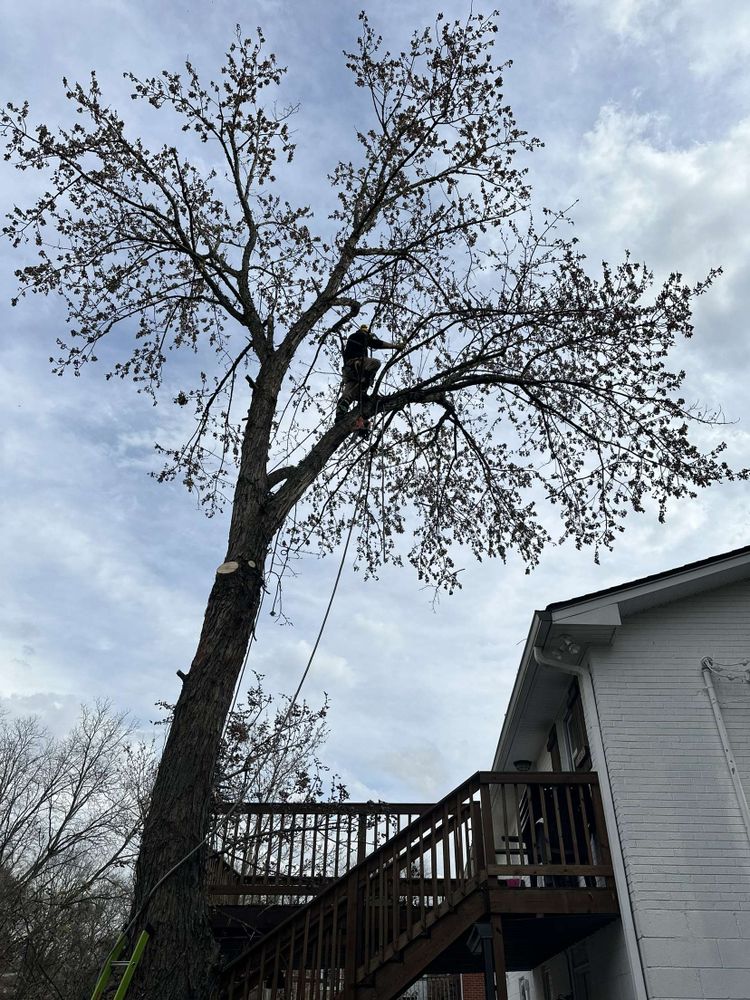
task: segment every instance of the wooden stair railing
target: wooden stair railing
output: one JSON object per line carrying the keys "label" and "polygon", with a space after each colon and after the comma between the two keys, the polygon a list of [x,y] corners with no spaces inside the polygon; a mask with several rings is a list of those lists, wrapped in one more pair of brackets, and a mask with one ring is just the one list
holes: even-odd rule
{"label": "wooden stair railing", "polygon": [[382,963],[398,955],[410,941],[423,934],[459,900],[477,888],[485,866],[481,817],[479,773],[475,775],[421,816],[229,965],[224,978],[228,1000],[260,998],[276,1000],[281,990],[286,1000],[329,1000],[340,995],[353,997],[357,984]]}
{"label": "wooden stair railing", "polygon": [[[363,1000],[374,991],[383,1000],[409,985],[438,953],[486,912],[486,894],[479,889],[586,887],[586,895],[597,889],[608,889],[610,898],[613,880],[597,777],[592,774],[478,772],[429,809],[225,967],[223,995],[232,1000],[313,1000]],[[409,966],[396,973],[391,966],[401,961]]]}

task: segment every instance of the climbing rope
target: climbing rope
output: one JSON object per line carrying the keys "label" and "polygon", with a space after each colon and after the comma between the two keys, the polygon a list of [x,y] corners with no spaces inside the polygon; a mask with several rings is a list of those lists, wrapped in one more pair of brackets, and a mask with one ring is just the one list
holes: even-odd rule
{"label": "climbing rope", "polygon": [[[368,459],[363,471],[357,496],[355,500],[353,513],[350,522],[344,547],[331,594],[312,650],[295,691],[290,701],[283,719],[278,728],[282,730],[288,720],[300,694],[311,667],[318,648],[336,595],[346,559],[352,535],[360,500],[366,480],[369,488],[369,473],[372,463],[372,452],[368,448]],[[226,781],[236,776],[245,770],[244,766],[226,776]]]}
{"label": "climbing rope", "polygon": [[[312,651],[296,689],[293,695],[279,729],[283,729],[300,694],[311,667],[325,628],[339,584],[349,547],[364,485],[370,479],[366,474],[372,463],[372,453],[368,448],[368,460],[364,465],[344,548],[329,601]],[[122,930],[120,938],[125,938],[144,912],[156,892],[173,874],[205,845],[214,833],[212,828],[197,844],[164,873],[149,891],[139,908]],[[255,637],[255,630],[262,605],[262,595],[240,674],[240,681],[243,675],[252,643]],[[226,815],[226,823],[242,803],[247,784],[246,780],[238,797]],[[247,766],[227,775],[225,781],[243,772],[248,773]],[[239,683],[231,706],[234,707],[239,689]],[[100,975],[105,971],[103,965]]]}

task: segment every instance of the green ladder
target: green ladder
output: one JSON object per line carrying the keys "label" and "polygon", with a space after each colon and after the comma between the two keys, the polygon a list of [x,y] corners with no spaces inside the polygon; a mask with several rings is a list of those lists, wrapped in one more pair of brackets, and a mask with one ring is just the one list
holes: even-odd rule
{"label": "green ladder", "polygon": [[100,1000],[108,983],[113,971],[117,969],[123,974],[113,1000],[123,1000],[147,943],[150,933],[145,929],[139,936],[130,959],[126,961],[119,961],[119,957],[123,950],[127,941],[125,933],[120,936],[105,963],[94,990],[91,1000]]}

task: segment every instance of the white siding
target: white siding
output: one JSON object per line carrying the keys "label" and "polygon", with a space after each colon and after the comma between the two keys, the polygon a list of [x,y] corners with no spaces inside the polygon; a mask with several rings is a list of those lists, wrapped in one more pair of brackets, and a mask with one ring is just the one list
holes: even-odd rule
{"label": "white siding", "polygon": [[520,1000],[520,980],[524,977],[529,978],[529,973],[509,973],[506,978],[507,991],[508,995],[508,1000]]}
{"label": "white siding", "polygon": [[[589,962],[590,988],[589,1000],[635,1000],[622,927],[619,921],[615,921],[595,933],[584,941]],[[508,975],[508,1000],[520,1000],[520,980],[523,976],[529,981],[531,1000],[543,1000],[542,969],[547,968],[552,973],[553,998],[571,995],[571,989],[568,960],[563,952],[535,969],[524,973],[513,973]]]}
{"label": "white siding", "polygon": [[544,1000],[543,974],[546,969],[550,973],[552,985],[552,997],[556,998],[559,996],[568,994],[570,990],[570,982],[567,963],[565,955],[562,953],[555,956],[535,969],[524,974],[529,981],[531,1000]]}
{"label": "white siding", "polygon": [[[591,667],[636,926],[650,1000],[750,999],[750,848],[701,675],[701,659],[709,654],[717,660],[734,661],[750,656],[750,583],[741,583],[633,616],[619,628],[612,647],[592,650]],[[746,784],[750,778],[750,696],[744,685],[720,682],[720,698]]]}
{"label": "white siding", "polygon": [[632,977],[621,923],[618,921],[607,926],[586,940],[591,972],[592,991],[589,1000],[635,1000]]}

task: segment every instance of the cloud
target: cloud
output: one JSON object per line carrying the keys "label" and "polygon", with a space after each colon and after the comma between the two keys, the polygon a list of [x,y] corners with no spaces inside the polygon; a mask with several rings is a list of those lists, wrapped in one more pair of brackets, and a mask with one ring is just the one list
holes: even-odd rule
{"label": "cloud", "polygon": [[633,114],[609,104],[601,109],[595,125],[584,135],[578,159],[580,189],[585,192],[579,213],[584,224],[595,221],[600,239],[610,244],[635,237],[655,251],[657,243],[660,257],[666,260],[689,249],[692,260],[702,257],[707,261],[723,251],[726,267],[736,269],[750,243],[748,228],[747,183],[738,167],[750,155],[750,117],[736,123],[716,141],[677,146],[669,140],[664,119],[657,114]]}
{"label": "cloud", "polygon": [[[64,729],[82,701],[105,693],[146,720],[157,697],[174,700],[180,685],[173,671],[189,668],[215,567],[223,560],[227,519],[205,520],[179,486],[158,486],[148,478],[154,440],[177,441],[185,413],[156,407],[116,380],[105,385],[96,372],[77,379],[54,379],[45,361],[64,322],[59,299],[34,299],[3,315],[0,373],[2,563],[0,645],[4,699],[14,712],[38,711]],[[506,8],[497,51],[516,60],[505,87],[523,126],[549,143],[532,161],[533,183],[542,203],[560,205],[577,199],[578,232],[591,261],[618,258],[626,245],[662,272],[678,267],[693,279],[720,263],[727,273],[699,306],[697,336],[681,353],[697,396],[724,402],[730,415],[750,418],[741,374],[747,369],[748,207],[747,4],[652,0],[572,0],[544,6],[517,0]],[[302,695],[315,705],[329,691],[331,736],[324,755],[360,798],[437,797],[491,760],[532,611],[544,605],[747,543],[750,507],[744,483],[703,493],[695,503],[675,505],[665,527],[650,516],[630,517],[627,534],[600,566],[571,546],[549,549],[535,574],[525,577],[518,561],[477,565],[463,552],[465,590],[441,601],[436,614],[411,570],[388,569],[367,585],[347,566]],[[233,0],[187,7],[172,0],[84,0],[73,6],[41,0],[9,8],[0,42],[0,82],[5,100],[29,97],[42,120],[69,120],[58,77],[83,78],[97,65],[108,99],[122,103],[132,131],[153,144],[163,141],[158,118],[128,99],[122,68],[145,75],[190,59],[214,75],[238,14]],[[352,146],[351,127],[363,110],[340,57],[356,36],[356,10],[329,3],[298,4],[293,19],[277,0],[262,0],[256,15],[289,71],[283,99],[304,102],[294,125],[301,169],[282,195],[312,204],[324,221],[331,191],[324,174]],[[285,585],[285,607],[295,628],[279,628],[264,612],[247,667],[267,674],[266,690],[293,692],[307,663],[333,583],[339,557],[300,564]],[[392,48],[432,17],[422,2],[386,0],[372,17]],[[746,465],[750,442],[746,425],[726,428],[733,458]],[[16,258],[1,246],[0,294],[9,299]],[[8,202],[40,178],[3,172]],[[445,13],[465,17],[467,5],[456,0]]]}
{"label": "cloud", "polygon": [[[195,518],[190,499],[179,491],[157,487],[136,464],[123,459],[123,443],[130,434],[146,440],[145,425],[155,411],[124,385],[111,385],[103,395],[95,379],[59,380],[50,377],[28,346],[37,331],[25,327],[26,337],[7,338],[0,352],[0,416],[4,429],[1,459],[6,487],[0,500],[3,529],[3,564],[9,569],[0,579],[0,650],[5,694],[53,691],[82,700],[107,695],[145,715],[151,703],[177,685],[173,670],[186,665],[201,619],[201,599],[190,593],[190,579],[200,552],[210,567],[222,561],[223,543],[213,546],[214,526],[208,523],[186,550],[184,541]],[[138,640],[134,642],[134,621],[138,622]]]}
{"label": "cloud", "polygon": [[[675,362],[688,370],[687,395],[722,404],[731,419],[745,412],[745,395],[736,377],[737,368],[747,364],[747,290],[750,279],[750,202],[746,174],[737,166],[750,160],[750,117],[739,120],[713,141],[680,145],[670,139],[668,125],[660,114],[634,114],[612,105],[604,106],[592,128],[585,133],[569,170],[581,198],[575,212],[579,232],[593,265],[601,258],[619,259],[627,246],[636,260],[646,261],[660,279],[679,269],[690,283],[703,279],[711,268],[720,266],[724,271],[706,297],[697,302],[695,314],[696,338],[679,347]],[[742,451],[745,441],[737,438],[736,443]]]}
{"label": "cloud", "polygon": [[445,759],[444,748],[433,739],[418,743],[407,744],[397,750],[384,753],[378,763],[383,774],[388,775],[390,788],[397,787],[405,790],[410,799],[413,795],[417,800],[428,802],[437,800],[444,795],[451,770]]}
{"label": "cloud", "polygon": [[12,718],[26,717],[32,715],[38,718],[52,736],[61,737],[67,734],[77,722],[80,715],[81,701],[72,695],[49,691],[24,695],[15,693],[9,696],[0,696],[0,715],[5,712]]}
{"label": "cloud", "polygon": [[608,3],[604,0],[562,0],[561,5],[580,17],[597,19],[607,30],[621,37],[626,37],[638,41],[643,41],[649,36],[649,32],[660,18],[662,12],[659,0],[619,0],[615,3]]}
{"label": "cloud", "polygon": [[662,51],[670,46],[681,52],[691,71],[700,78],[709,79],[721,77],[744,65],[750,53],[750,9],[744,0],[715,0],[710,4],[696,0],[559,0],[559,4],[580,22],[586,21],[596,29],[603,28],[625,42],[642,46],[645,50]]}

